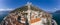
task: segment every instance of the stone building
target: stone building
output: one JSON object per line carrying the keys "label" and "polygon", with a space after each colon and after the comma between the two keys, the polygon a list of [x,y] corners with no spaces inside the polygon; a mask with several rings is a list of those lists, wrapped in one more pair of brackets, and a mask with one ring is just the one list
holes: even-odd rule
{"label": "stone building", "polygon": [[9,15],[5,17],[3,21],[2,21],[0,25],[52,25],[52,15],[51,14],[46,12],[39,8],[32,5],[30,4],[32,3],[27,3],[26,5],[16,9],[10,12]]}

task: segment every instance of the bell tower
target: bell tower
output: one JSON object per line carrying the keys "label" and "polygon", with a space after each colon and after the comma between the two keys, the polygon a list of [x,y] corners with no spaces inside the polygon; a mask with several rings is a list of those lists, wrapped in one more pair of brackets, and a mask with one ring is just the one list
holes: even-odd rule
{"label": "bell tower", "polygon": [[27,13],[28,13],[27,17],[29,25],[30,25],[30,21],[29,23],[31,16],[31,4],[33,3],[27,2],[27,4],[26,4],[28,8]]}

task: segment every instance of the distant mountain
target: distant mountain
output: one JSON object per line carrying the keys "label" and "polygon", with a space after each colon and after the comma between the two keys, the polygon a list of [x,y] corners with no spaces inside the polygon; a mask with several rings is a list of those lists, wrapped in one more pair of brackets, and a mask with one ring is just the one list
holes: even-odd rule
{"label": "distant mountain", "polygon": [[0,11],[0,17],[4,15],[4,14],[8,14],[10,12],[8,11]]}
{"label": "distant mountain", "polygon": [[55,11],[57,12],[53,12],[56,13],[60,13],[60,10]]}

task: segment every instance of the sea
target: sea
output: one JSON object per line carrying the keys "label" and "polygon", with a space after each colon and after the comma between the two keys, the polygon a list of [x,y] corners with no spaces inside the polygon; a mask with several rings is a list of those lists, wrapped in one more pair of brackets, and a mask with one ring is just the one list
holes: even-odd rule
{"label": "sea", "polygon": [[[53,18],[51,19],[53,19],[58,23],[56,24],[60,25],[60,13],[52,13]],[[0,24],[2,22],[3,18],[7,16],[8,14],[8,12],[0,12]]]}
{"label": "sea", "polygon": [[59,25],[60,25],[60,13],[53,13],[52,16],[53,14],[53,18],[57,23]]}
{"label": "sea", "polygon": [[3,18],[7,16],[9,13],[8,11],[0,11],[0,24],[2,22]]}

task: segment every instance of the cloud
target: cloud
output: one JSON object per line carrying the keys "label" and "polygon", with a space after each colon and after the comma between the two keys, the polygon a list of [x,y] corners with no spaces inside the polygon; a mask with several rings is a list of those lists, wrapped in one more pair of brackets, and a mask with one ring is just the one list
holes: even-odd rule
{"label": "cloud", "polygon": [[13,9],[0,9],[0,11],[11,11],[15,9]]}

